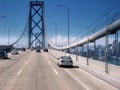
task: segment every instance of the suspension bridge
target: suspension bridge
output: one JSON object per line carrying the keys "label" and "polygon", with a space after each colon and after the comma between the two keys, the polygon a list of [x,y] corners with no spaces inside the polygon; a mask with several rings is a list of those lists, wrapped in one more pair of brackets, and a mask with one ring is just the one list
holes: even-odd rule
{"label": "suspension bridge", "polygon": [[[7,45],[0,45],[0,50],[4,50],[8,53],[9,59],[4,60],[0,59],[0,80],[3,82],[0,82],[0,90],[41,90],[39,89],[46,90],[62,90],[66,89],[71,90],[98,90],[96,89],[105,90],[119,90],[120,88],[120,75],[119,77],[120,71],[119,72],[120,67],[120,43],[119,39],[120,21],[120,9],[116,12],[114,12],[115,16],[114,17],[112,16],[108,22],[104,24],[102,24],[103,26],[102,27],[95,30],[91,29],[89,32],[85,32],[86,34],[79,36],[78,36],[76,41],[67,45],[63,45],[61,46],[53,43],[49,37],[49,33],[47,33],[45,22],[44,11],[45,13],[44,1],[39,1],[35,0],[37,1],[30,1],[29,4],[29,12],[28,17],[26,21],[26,24],[23,31],[17,40]],[[74,64],[72,68],[59,68],[56,64],[58,60],[56,59],[61,55],[67,55],[72,57]],[[25,52],[19,51],[20,55],[15,56],[10,54],[11,51],[13,47],[19,47],[19,45],[20,45],[28,50]],[[44,50],[39,53],[29,50],[33,47],[38,47]],[[112,44],[109,41],[111,36],[114,37]],[[102,42],[105,44],[103,45],[97,45],[98,42]],[[48,49],[48,52],[44,52],[45,49]],[[83,37],[80,36],[85,36]]]}

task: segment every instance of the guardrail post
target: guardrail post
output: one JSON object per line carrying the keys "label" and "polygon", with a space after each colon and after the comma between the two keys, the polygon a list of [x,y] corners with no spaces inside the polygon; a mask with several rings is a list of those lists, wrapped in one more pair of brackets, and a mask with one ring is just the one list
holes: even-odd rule
{"label": "guardrail post", "polygon": [[105,42],[105,72],[108,73],[108,33],[106,31]]}
{"label": "guardrail post", "polygon": [[89,39],[88,37],[87,48],[87,65],[89,65]]}

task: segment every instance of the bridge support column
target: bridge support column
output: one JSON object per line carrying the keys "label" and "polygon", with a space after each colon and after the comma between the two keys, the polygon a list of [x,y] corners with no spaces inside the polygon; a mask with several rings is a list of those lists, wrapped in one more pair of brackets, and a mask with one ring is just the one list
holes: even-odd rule
{"label": "bridge support column", "polygon": [[94,41],[94,59],[96,59],[96,41]]}
{"label": "bridge support column", "polygon": [[87,65],[89,65],[89,40],[88,38],[87,47]]}
{"label": "bridge support column", "polygon": [[109,72],[108,69],[108,35],[106,31],[105,42],[105,72],[108,73]]}
{"label": "bridge support column", "polygon": [[30,5],[29,18],[29,49],[31,46],[35,46],[35,42],[36,44],[37,45],[43,49],[45,48],[45,31],[44,16],[44,2],[43,1],[39,1],[35,0],[37,1],[30,1]]}

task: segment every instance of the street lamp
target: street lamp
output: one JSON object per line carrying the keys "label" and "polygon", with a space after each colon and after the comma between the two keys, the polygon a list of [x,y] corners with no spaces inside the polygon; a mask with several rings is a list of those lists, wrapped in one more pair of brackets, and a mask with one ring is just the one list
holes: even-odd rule
{"label": "street lamp", "polygon": [[49,22],[52,23],[55,25],[55,31],[56,37],[55,42],[56,44],[54,45],[57,45],[57,24],[55,22],[51,21]]}
{"label": "street lamp", "polygon": [[14,25],[10,27],[9,25],[8,28],[8,46],[10,43],[10,28],[13,27],[15,27],[15,25]]}
{"label": "street lamp", "polygon": [[[65,9],[66,7],[66,9],[68,13],[68,46],[69,44],[69,8],[64,5],[60,4],[56,5],[59,6],[63,6]],[[69,50],[68,51],[69,53]]]}

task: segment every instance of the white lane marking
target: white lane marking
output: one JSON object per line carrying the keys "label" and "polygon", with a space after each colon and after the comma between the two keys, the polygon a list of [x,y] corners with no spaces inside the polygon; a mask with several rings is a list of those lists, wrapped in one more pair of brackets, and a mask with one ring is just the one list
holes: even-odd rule
{"label": "white lane marking", "polygon": [[[58,74],[57,70],[53,68],[53,65],[52,68],[56,75]],[[48,54],[52,59],[54,58]],[[48,61],[49,64],[52,64],[50,63],[52,62]],[[43,54],[46,59],[44,52]],[[55,59],[55,61],[56,61],[56,60]]]}
{"label": "white lane marking", "polygon": [[75,77],[72,73],[65,69],[66,72],[69,73],[70,76],[80,84],[87,90],[90,90],[86,85]]}
{"label": "white lane marking", "polygon": [[29,61],[26,61],[25,65],[27,65]]}
{"label": "white lane marking", "polygon": [[[67,71],[65,72],[69,73],[70,76],[74,79],[80,84],[87,90],[90,90],[88,87],[75,77],[74,76],[74,75],[67,70],[65,69],[62,70]],[[49,56],[56,62],[57,62],[55,58],[54,60],[54,57],[50,55]]]}
{"label": "white lane marking", "polygon": [[50,63],[52,62],[48,61],[49,64],[52,64]]}
{"label": "white lane marking", "polygon": [[22,72],[26,64],[27,66],[28,63],[31,59],[34,53],[32,53],[32,54],[22,67],[17,74],[18,77]]}
{"label": "white lane marking", "polygon": [[6,62],[1,62],[0,64],[2,64]]}
{"label": "white lane marking", "polygon": [[17,72],[17,76],[19,76],[23,70],[24,69],[20,69],[18,73]]}
{"label": "white lane marking", "polygon": [[55,62],[57,62],[56,58],[55,60],[54,57],[48,54],[54,61]]}
{"label": "white lane marking", "polygon": [[53,70],[56,74],[57,76],[58,72],[55,70],[57,69],[53,69]]}
{"label": "white lane marking", "polygon": [[45,57],[45,59],[49,60],[47,59],[49,58],[45,56],[45,54],[46,53],[42,52],[44,57]]}
{"label": "white lane marking", "polygon": [[[99,75],[104,78],[108,78],[108,79],[120,84],[120,82],[108,76],[106,76],[97,71],[93,70],[94,69],[89,68],[91,71]],[[77,64],[84,68],[84,67],[87,68],[89,67],[82,66],[79,62],[74,62]],[[84,69],[83,68],[83,70],[84,70]],[[85,69],[85,71],[86,71],[86,70]],[[87,72],[88,72],[88,71],[87,70]]]}

